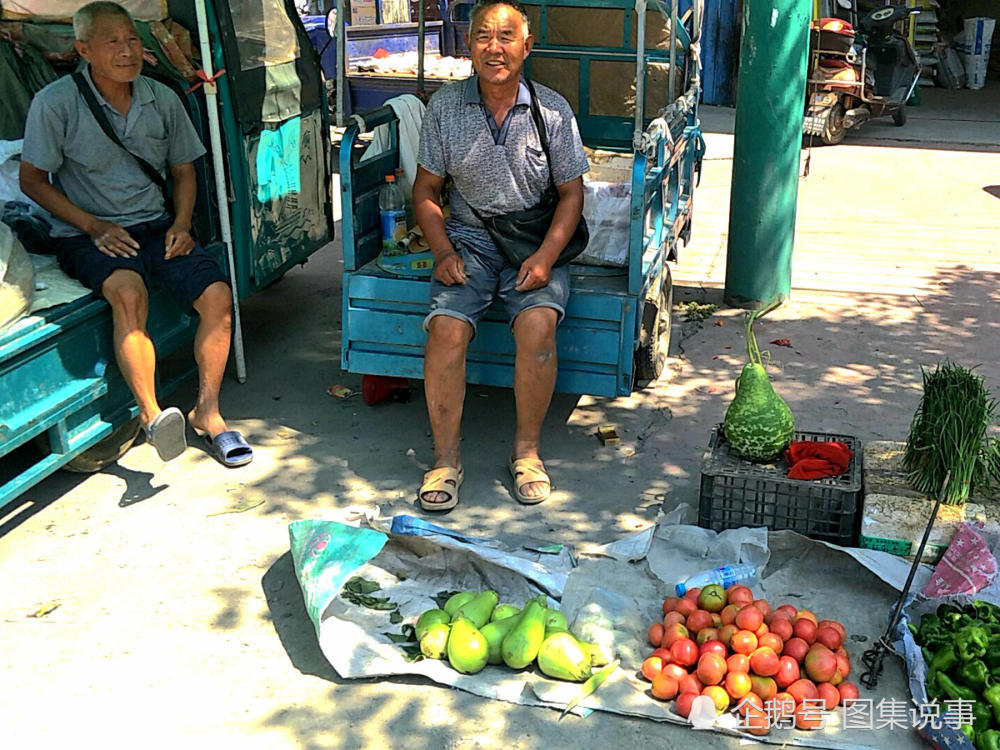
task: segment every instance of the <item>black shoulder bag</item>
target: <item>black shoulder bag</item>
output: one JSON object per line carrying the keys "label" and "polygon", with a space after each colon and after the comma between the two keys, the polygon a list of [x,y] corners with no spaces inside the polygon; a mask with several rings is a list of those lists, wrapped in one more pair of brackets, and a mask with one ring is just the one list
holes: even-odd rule
{"label": "black shoulder bag", "polygon": [[151,181],[159,187],[163,195],[166,211],[173,214],[173,205],[168,193],[167,182],[159,171],[150,163],[127,148],[121,141],[108,120],[85,77],[80,71],[72,73],[72,77],[84,99],[102,130],[111,140],[134,159]]}
{"label": "black shoulder bag", "polygon": [[[550,228],[559,199],[553,176],[547,133],[532,83],[525,77],[531,98],[530,109],[548,165],[549,183],[539,203],[526,209],[484,218],[470,203],[470,209],[482,223],[498,248],[511,264],[519,266],[538,250]],[[581,214],[578,225],[553,266],[558,267],[570,262],[583,252],[589,240],[589,232],[585,219]]]}

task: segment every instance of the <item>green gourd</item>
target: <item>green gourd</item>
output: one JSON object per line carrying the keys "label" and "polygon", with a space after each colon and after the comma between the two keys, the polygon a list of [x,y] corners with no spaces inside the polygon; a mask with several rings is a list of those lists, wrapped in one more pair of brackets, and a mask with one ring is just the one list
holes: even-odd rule
{"label": "green gourd", "polygon": [[491,616],[491,621],[495,621],[505,619],[521,613],[521,609],[515,605],[503,603],[505,604],[498,604]]}
{"label": "green gourd", "polygon": [[463,617],[471,621],[477,628],[481,628],[490,621],[491,616],[499,600],[497,592],[488,590],[478,594],[456,610],[452,616],[452,620]]}
{"label": "green gourd", "polygon": [[518,624],[503,640],[501,651],[503,660],[506,665],[514,669],[521,669],[529,665],[536,657],[545,635],[545,624],[546,608],[534,598],[526,604]]}
{"label": "green gourd", "polygon": [[558,632],[546,637],[541,645],[537,655],[539,669],[547,676],[561,680],[577,682],[583,682],[591,676],[591,659],[590,654],[584,651],[573,635],[567,632]]}
{"label": "green gourd", "polygon": [[786,402],[774,391],[763,364],[752,326],[756,320],[777,307],[781,302],[775,301],[766,307],[747,314],[745,323],[748,361],[736,382],[736,393],[726,412],[723,425],[725,439],[742,458],[752,461],[765,461],[775,458],[790,444],[795,432],[794,417]]}
{"label": "green gourd", "polygon": [[486,666],[488,657],[488,642],[481,632],[468,620],[460,617],[451,624],[450,634],[447,641],[447,655],[450,665],[457,671],[464,674],[474,674],[480,671]]}
{"label": "green gourd", "polygon": [[503,664],[502,651],[502,644],[507,635],[516,627],[520,620],[522,614],[518,613],[510,617],[498,620],[494,620],[484,626],[481,631],[488,643],[488,663],[494,665]]}
{"label": "green gourd", "polygon": [[449,616],[453,616],[458,609],[471,600],[480,592],[477,591],[465,591],[451,595],[442,609],[447,612]]}

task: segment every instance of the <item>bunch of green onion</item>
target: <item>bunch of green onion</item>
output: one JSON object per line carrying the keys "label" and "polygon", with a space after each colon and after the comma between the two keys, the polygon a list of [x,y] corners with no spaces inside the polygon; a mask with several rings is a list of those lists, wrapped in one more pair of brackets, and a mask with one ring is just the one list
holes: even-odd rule
{"label": "bunch of green onion", "polygon": [[942,362],[931,372],[922,367],[923,395],[913,418],[903,458],[903,467],[911,484],[917,491],[933,497],[939,492],[946,474],[951,471],[951,478],[941,502],[953,506],[965,502],[973,490],[987,490],[1000,479],[1000,448],[995,438],[986,434],[996,412],[997,402],[990,395],[982,378],[970,370],[950,362]]}

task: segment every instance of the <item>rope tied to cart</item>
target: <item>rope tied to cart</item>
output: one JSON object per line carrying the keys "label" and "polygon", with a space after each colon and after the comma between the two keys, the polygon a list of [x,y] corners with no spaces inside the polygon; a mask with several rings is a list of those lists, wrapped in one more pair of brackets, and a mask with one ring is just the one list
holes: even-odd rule
{"label": "rope tied to cart", "polygon": [[209,75],[202,69],[195,70],[195,74],[200,80],[189,88],[185,90],[185,94],[189,94],[195,91],[204,85],[209,84],[214,86],[218,78],[226,73],[226,69],[222,68],[212,75]]}

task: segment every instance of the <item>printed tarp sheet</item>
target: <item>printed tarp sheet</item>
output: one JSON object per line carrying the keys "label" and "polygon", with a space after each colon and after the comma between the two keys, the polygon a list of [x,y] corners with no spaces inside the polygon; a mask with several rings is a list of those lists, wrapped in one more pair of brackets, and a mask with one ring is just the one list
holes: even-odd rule
{"label": "printed tarp sheet", "polygon": [[[685,720],[647,694],[648,685],[635,677],[638,666],[651,649],[645,640],[649,623],[662,618],[661,603],[676,582],[700,570],[738,561],[755,564],[762,578],[752,585],[756,594],[776,604],[788,602],[814,610],[819,617],[842,620],[852,637],[846,645],[852,657],[851,680],[857,682],[862,653],[884,632],[891,607],[908,573],[908,562],[881,552],[840,548],[791,533],[744,528],[717,533],[698,527],[664,522],[611,544],[572,552],[566,547],[519,537],[480,538],[408,515],[383,516],[371,509],[348,520],[304,520],[290,524],[290,547],[297,577],[323,653],[343,679],[416,674],[490,699],[561,709],[580,692],[580,685],[549,680],[535,671],[514,672],[504,667],[488,667],[476,675],[460,675],[443,660],[406,661],[402,648],[388,637],[435,605],[434,597],[444,591],[493,588],[504,602],[518,604],[543,592],[562,609],[575,633],[612,649],[623,667],[575,711],[583,715],[595,710],[685,724]],[[808,732],[779,728],[757,741],[820,748],[923,747],[915,731],[894,731],[891,740],[864,728],[845,727],[842,711],[829,712],[826,730]],[[338,596],[345,582],[354,575],[378,582],[383,588],[376,594],[398,604],[403,623],[391,624],[389,612],[362,608]],[[862,691],[863,698],[909,701],[906,677],[890,654],[876,691]],[[714,731],[740,736],[736,717],[729,713],[718,720]],[[920,590],[930,571],[922,568],[913,589]]]}

